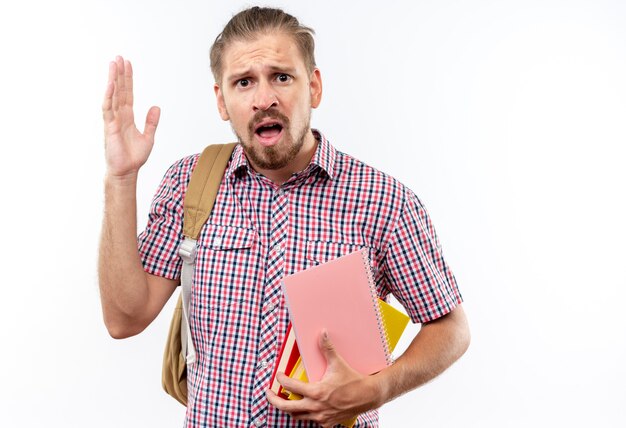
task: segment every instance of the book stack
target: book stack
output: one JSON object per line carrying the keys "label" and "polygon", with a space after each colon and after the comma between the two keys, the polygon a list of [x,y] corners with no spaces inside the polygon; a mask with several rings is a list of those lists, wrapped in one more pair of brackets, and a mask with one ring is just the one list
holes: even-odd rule
{"label": "book stack", "polygon": [[[369,262],[363,249],[336,259],[285,277],[283,281],[283,290],[291,319],[270,382],[270,389],[285,399],[301,399],[298,395],[285,390],[276,379],[276,374],[281,371],[293,378],[306,382],[317,382],[322,378],[326,369],[326,362],[318,344],[321,331],[326,329],[335,348],[351,367],[363,374],[374,374],[392,363],[391,353],[397,344],[409,320],[408,316],[377,297]],[[342,424],[351,428],[355,419]]]}
{"label": "book stack", "polygon": [[292,394],[285,390],[276,379],[276,374],[280,372],[284,373],[293,378],[300,379],[302,378],[295,376],[296,370],[304,371],[304,367],[301,361],[300,354],[296,340],[294,331],[290,322],[279,354],[278,362],[275,367],[271,378],[270,389],[279,396],[285,399],[291,399]]}

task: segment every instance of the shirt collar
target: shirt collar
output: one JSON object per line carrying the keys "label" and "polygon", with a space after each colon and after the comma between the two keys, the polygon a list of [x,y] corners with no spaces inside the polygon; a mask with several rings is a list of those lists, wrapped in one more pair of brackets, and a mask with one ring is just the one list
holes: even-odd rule
{"label": "shirt collar", "polygon": [[[313,134],[318,142],[318,146],[309,166],[305,170],[310,170],[313,165],[318,167],[328,175],[330,179],[333,179],[335,171],[335,163],[337,152],[322,133],[316,129],[312,129]],[[231,161],[226,171],[226,175],[230,178],[235,173],[241,170],[249,171],[250,169],[248,161],[245,155],[241,144],[237,144],[233,153]]]}
{"label": "shirt collar", "polygon": [[227,177],[230,178],[236,172],[240,170],[248,170],[248,164],[246,156],[244,154],[241,143],[239,143],[235,148],[232,156],[231,161],[225,172]]}
{"label": "shirt collar", "polygon": [[330,179],[333,179],[334,175],[334,170],[337,153],[335,149],[321,132],[315,129],[312,130],[315,137],[318,142],[318,146],[314,155],[311,161],[311,165],[317,165],[321,170],[326,172]]}

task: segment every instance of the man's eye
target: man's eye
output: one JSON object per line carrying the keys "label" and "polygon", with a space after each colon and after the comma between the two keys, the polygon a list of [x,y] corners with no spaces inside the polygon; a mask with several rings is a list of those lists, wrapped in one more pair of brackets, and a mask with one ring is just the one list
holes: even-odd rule
{"label": "man's eye", "polygon": [[286,83],[290,81],[292,77],[287,74],[280,74],[275,78],[281,83]]}
{"label": "man's eye", "polygon": [[237,81],[237,86],[241,87],[245,87],[249,86],[250,82],[248,79],[241,79]]}

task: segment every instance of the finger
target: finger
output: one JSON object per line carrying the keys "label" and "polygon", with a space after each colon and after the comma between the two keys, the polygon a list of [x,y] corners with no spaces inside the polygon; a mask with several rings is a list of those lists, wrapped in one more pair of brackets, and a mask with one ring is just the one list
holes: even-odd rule
{"label": "finger", "polygon": [[119,94],[118,93],[119,106],[123,106],[126,102],[126,98],[125,75],[125,69],[124,60],[121,56],[117,56],[116,60],[118,71],[116,82],[116,87],[118,88]]}
{"label": "finger", "polygon": [[132,107],[134,102],[133,85],[133,73],[132,66],[129,60],[125,60],[125,80],[126,102],[127,104]]}
{"label": "finger", "polygon": [[108,80],[105,92],[105,94],[102,106],[104,120],[108,122],[114,119],[114,117],[112,109],[113,105],[114,87],[115,89],[114,82],[116,70],[116,66],[114,62],[110,62],[109,67],[109,71]]}
{"label": "finger", "polygon": [[282,411],[287,412],[292,414],[297,413],[309,413],[313,411],[312,406],[312,401],[306,397],[301,400],[290,400],[284,399],[278,396],[270,390],[266,390],[266,396],[269,403],[276,408]]}
{"label": "finger", "polygon": [[297,420],[314,421],[315,417],[315,413],[305,412],[291,412],[290,415],[293,419]]}
{"label": "finger", "polygon": [[118,76],[119,72],[118,67],[116,62],[111,62],[109,68],[109,81],[112,85],[113,92],[112,95],[112,107],[113,111],[118,110],[120,101],[119,98],[119,87],[117,83]]}
{"label": "finger", "polygon": [[283,373],[279,372],[276,377],[278,381],[283,387],[285,389],[293,393],[306,397],[310,397],[312,385],[290,377]]}
{"label": "finger", "polygon": [[160,117],[160,108],[156,106],[152,106],[149,110],[147,114],[144,129],[144,135],[151,140],[154,140],[154,138],[159,121]]}

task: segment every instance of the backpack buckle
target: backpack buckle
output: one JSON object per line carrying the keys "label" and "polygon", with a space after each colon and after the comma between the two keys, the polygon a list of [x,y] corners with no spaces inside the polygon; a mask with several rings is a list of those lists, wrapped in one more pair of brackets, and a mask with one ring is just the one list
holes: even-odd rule
{"label": "backpack buckle", "polygon": [[194,263],[196,258],[197,251],[196,240],[188,237],[185,237],[179,248],[179,254],[183,261],[187,263]]}

